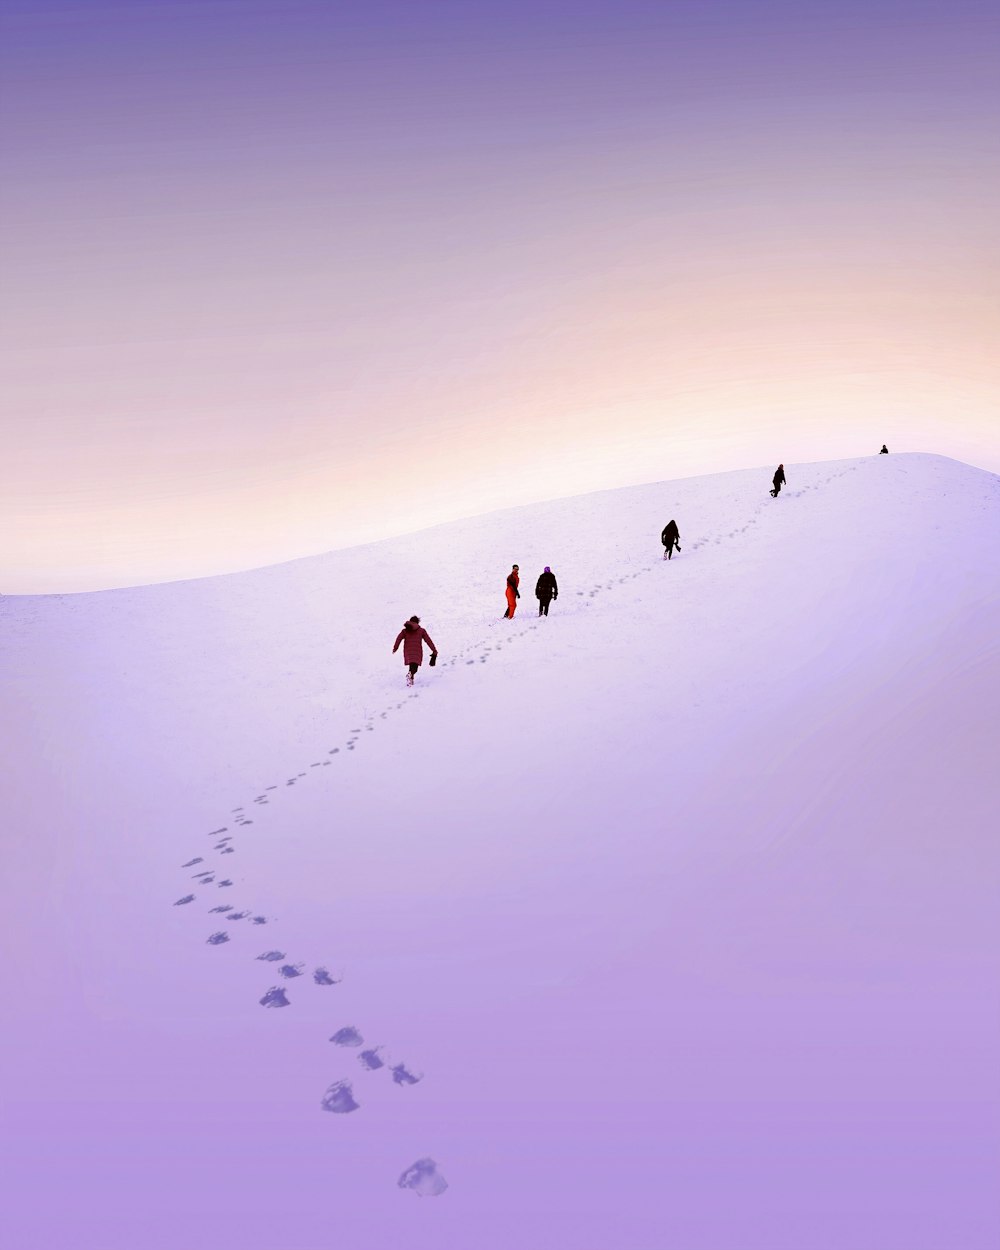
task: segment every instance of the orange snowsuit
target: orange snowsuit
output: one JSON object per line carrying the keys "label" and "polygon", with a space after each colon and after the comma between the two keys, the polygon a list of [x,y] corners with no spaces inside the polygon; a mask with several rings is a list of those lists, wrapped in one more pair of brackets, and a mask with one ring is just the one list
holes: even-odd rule
{"label": "orange snowsuit", "polygon": [[519,583],[519,573],[513,569],[507,578],[506,590],[507,608],[506,617],[513,618],[515,613],[517,599],[519,595],[518,587]]}

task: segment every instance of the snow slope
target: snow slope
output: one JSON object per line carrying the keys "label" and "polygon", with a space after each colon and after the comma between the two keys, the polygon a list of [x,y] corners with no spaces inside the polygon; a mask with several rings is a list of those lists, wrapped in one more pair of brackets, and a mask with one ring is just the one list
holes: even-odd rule
{"label": "snow slope", "polygon": [[[788,489],[772,501],[769,468],[628,489],[486,516],[393,541],[230,577],[92,594],[2,600],[4,1019],[0,1195],[18,1249],[130,1250],[238,1244],[246,1250],[432,1250],[661,1250],[992,1250],[999,1238],[1000,1060],[996,734],[1000,693],[1000,478],[938,456],[895,455],[787,468]],[[417,611],[442,652],[411,694],[391,645],[404,617]],[[537,621],[530,592],[544,563],[558,574],[561,594],[548,619]],[[502,620],[504,576],[518,561],[524,595],[515,620]],[[425,1157],[449,1185],[405,1187],[398,1178]],[[684,551],[665,564],[657,535],[674,515]]]}

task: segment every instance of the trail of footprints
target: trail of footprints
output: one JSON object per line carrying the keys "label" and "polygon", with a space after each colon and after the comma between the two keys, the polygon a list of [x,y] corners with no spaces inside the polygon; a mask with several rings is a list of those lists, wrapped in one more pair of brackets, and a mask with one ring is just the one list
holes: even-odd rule
{"label": "trail of footprints", "polygon": [[[270,948],[254,957],[257,961],[274,966],[286,985],[271,985],[258,1001],[265,1009],[282,1009],[293,1004],[286,986],[304,978],[319,988],[335,986],[342,980],[342,973],[332,974],[326,966],[314,966],[307,975],[305,962],[291,962],[284,951]],[[390,1059],[381,1045],[368,1045],[360,1031],[352,1025],[344,1025],[328,1039],[337,1048],[357,1051],[356,1061],[363,1072],[371,1073],[386,1068],[394,1084],[404,1087],[414,1085],[422,1079],[422,1073],[404,1063]],[[420,1159],[401,1175],[397,1184],[421,1195],[442,1193],[448,1186],[432,1159]],[[508,634],[504,641],[491,644],[477,643],[462,649],[439,667],[482,663],[537,627],[537,620],[531,619],[529,624]],[[308,777],[311,770],[329,767],[335,755],[356,750],[363,733],[376,730],[374,715],[352,730],[345,744],[327,749],[328,758],[311,762],[308,769],[284,780],[284,787],[292,787]],[[334,1114],[348,1114],[360,1109],[351,1080],[344,1078],[331,1084],[320,1099],[320,1108]],[[228,925],[245,921],[250,929],[269,924],[269,917],[222,902],[207,909]],[[724,534],[697,540],[691,544],[692,552],[711,543],[717,545],[748,531],[769,506],[762,502],[743,526]],[[576,594],[591,600],[603,592],[651,572],[661,561],[654,561],[649,565]],[[227,889],[235,884],[231,878],[219,876],[215,869],[205,868],[190,875],[195,891],[210,886]],[[236,854],[235,835],[224,826],[209,832],[214,851],[220,856]],[[821,481],[784,494],[795,499],[857,469],[852,466]],[[420,697],[415,689],[398,702],[376,714],[380,721],[403,709],[409,700]],[[276,783],[267,786],[253,800],[254,806],[265,808],[282,786]],[[242,805],[231,810],[232,822],[241,829],[254,823]],[[222,946],[231,942],[231,932],[220,928],[206,938],[207,945]],[[199,894],[190,891],[177,899],[173,906],[186,906],[197,901]],[[198,854],[181,865],[184,870],[205,864],[204,857]]]}

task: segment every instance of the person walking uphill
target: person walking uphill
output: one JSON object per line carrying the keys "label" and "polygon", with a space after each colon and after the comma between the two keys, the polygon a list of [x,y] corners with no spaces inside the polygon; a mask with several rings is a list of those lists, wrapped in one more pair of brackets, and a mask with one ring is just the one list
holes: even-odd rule
{"label": "person walking uphill", "polygon": [[773,476],[773,488],[770,493],[774,498],[780,493],[781,488],[785,483],[785,477],[783,463],[779,465]]}
{"label": "person walking uphill", "polygon": [[672,551],[675,546],[680,553],[679,536],[679,531],[675,520],[671,519],[665,527],[661,535],[661,540],[664,546],[664,558],[669,560],[672,556]]}
{"label": "person walking uphill", "polygon": [[883,444],[879,454],[889,454],[888,449],[886,444]]}
{"label": "person walking uphill", "polygon": [[548,615],[551,600],[558,598],[558,587],[556,579],[549,566],[546,566],[536,583],[535,594],[539,602],[539,616]]}
{"label": "person walking uphill", "polygon": [[396,652],[402,642],[404,663],[409,668],[405,684],[412,686],[423,659],[423,641],[427,643],[431,650],[430,665],[435,666],[438,653],[435,645],[427,632],[420,624],[420,618],[414,614],[404,625],[396,639],[392,651]]}
{"label": "person walking uphill", "polygon": [[508,576],[506,582],[506,589],[507,609],[504,615],[505,618],[513,618],[516,610],[516,601],[520,598],[519,589],[519,565],[513,564],[511,573]]}

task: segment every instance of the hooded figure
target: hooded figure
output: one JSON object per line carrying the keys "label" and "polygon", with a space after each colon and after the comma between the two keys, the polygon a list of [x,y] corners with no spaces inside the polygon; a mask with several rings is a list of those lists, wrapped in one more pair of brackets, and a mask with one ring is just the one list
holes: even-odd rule
{"label": "hooded figure", "polygon": [[887,447],[884,443],[879,454],[888,454],[888,449]]}
{"label": "hooded figure", "polygon": [[679,531],[675,520],[671,519],[664,528],[661,535],[661,540],[665,548],[664,555],[664,559],[670,559],[672,555],[672,551],[675,546],[678,551],[680,551],[679,540]]}
{"label": "hooded figure", "polygon": [[514,564],[511,571],[506,580],[506,589],[507,609],[504,614],[505,618],[513,618],[516,608],[516,602],[520,597],[518,586],[519,586],[519,566]]}
{"label": "hooded figure", "polygon": [[785,477],[783,463],[779,465],[773,476],[773,488],[771,492],[772,496],[777,497],[781,488],[785,483]]}
{"label": "hooded figure", "polygon": [[543,572],[539,577],[536,584],[535,594],[539,602],[539,616],[548,615],[549,607],[552,600],[558,598],[558,587],[556,579],[550,568],[546,566]]}
{"label": "hooded figure", "polygon": [[435,664],[438,652],[436,647],[426,630],[421,627],[419,616],[413,615],[404,625],[396,639],[392,651],[396,652],[402,642],[404,663],[408,668],[406,684],[412,687],[417,672],[423,660],[423,642],[426,641],[431,651],[431,665]]}

